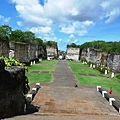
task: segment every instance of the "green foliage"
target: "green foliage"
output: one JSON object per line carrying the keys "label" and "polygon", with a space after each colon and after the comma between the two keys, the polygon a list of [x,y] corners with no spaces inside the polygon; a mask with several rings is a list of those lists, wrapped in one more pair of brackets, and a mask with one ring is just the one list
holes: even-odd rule
{"label": "green foliage", "polygon": [[47,46],[57,47],[57,42],[53,41],[46,41],[45,44]]}
{"label": "green foliage", "polygon": [[118,42],[107,42],[100,40],[102,41],[97,41],[87,42],[81,45],[80,48],[82,49],[90,47],[96,49],[100,49],[101,51],[105,51],[109,53],[120,53],[120,41]]}
{"label": "green foliage", "polygon": [[104,74],[106,69],[107,70],[108,70],[107,67],[102,67],[101,69],[100,65],[97,69],[102,73]]}
{"label": "green foliage", "polygon": [[[2,56],[0,57],[2,60],[3,58],[5,62],[5,66],[7,67],[20,66],[24,66],[22,67],[26,68],[25,64],[19,62],[19,61],[14,58],[9,58]],[[29,84],[29,82],[26,76],[25,77],[25,82],[23,90],[24,95],[25,94],[27,94],[30,89]]]}
{"label": "green foliage", "polygon": [[24,32],[18,29],[13,31],[12,32],[12,28],[7,25],[3,25],[1,26],[0,27],[0,37],[4,39],[8,39],[15,42],[31,43],[35,43],[43,45],[43,40],[39,38],[36,38],[34,33],[30,31],[26,31]]}
{"label": "green foliage", "polygon": [[43,40],[40,38],[35,38],[35,42],[38,44],[43,45]]}
{"label": "green foliage", "polygon": [[67,48],[71,47],[75,48],[79,48],[79,45],[77,45],[74,43],[67,45]]}
{"label": "green foliage", "polygon": [[89,66],[94,63],[90,61],[86,63],[88,64],[87,65]]}
{"label": "green foliage", "polygon": [[9,26],[3,25],[5,26],[0,26],[0,37],[4,39],[9,39],[10,33],[11,28]]}
{"label": "green foliage", "polygon": [[6,67],[17,66],[25,66],[25,64],[19,62],[17,59],[13,58],[9,58],[2,56],[0,58],[4,59]]}
{"label": "green foliage", "polygon": [[23,42],[28,43],[36,43],[34,42],[35,40],[35,34],[30,31],[25,31],[27,32],[23,32]]}
{"label": "green foliage", "polygon": [[81,57],[81,62],[87,62],[86,58],[84,56],[82,59]]}
{"label": "green foliage", "polygon": [[120,79],[120,74],[116,75],[116,78],[119,79]]}
{"label": "green foliage", "polygon": [[35,34],[29,31],[24,32],[20,30],[15,30],[11,32],[10,39],[12,41],[19,42],[30,43],[34,43],[35,39]]}
{"label": "green foliage", "polygon": [[23,42],[23,32],[20,30],[15,30],[11,32],[10,39],[12,41],[19,42]]}

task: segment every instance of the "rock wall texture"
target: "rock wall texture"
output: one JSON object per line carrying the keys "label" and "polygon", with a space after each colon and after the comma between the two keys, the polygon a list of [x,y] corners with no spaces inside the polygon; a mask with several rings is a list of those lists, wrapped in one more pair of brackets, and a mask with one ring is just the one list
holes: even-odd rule
{"label": "rock wall texture", "polygon": [[58,50],[57,46],[47,46],[46,49],[47,55],[47,59],[53,59],[53,58],[58,56]]}
{"label": "rock wall texture", "polygon": [[71,47],[67,48],[67,50],[66,59],[70,59],[78,61],[80,56],[80,48],[76,48]]}
{"label": "rock wall texture", "polygon": [[9,55],[8,50],[9,52],[9,41],[8,40],[4,40],[0,38],[0,54],[1,56],[5,56],[8,57]]}
{"label": "rock wall texture", "polygon": [[99,50],[94,49],[90,48],[86,48],[82,50],[81,55],[81,59],[84,58],[88,61],[95,63],[99,63],[104,65],[108,65],[106,66],[110,67],[110,69],[114,72],[120,72],[120,54],[110,54],[109,56],[107,52],[102,52]]}
{"label": "rock wall texture", "polygon": [[23,43],[25,44],[21,43],[9,42],[10,49],[9,53],[9,57],[14,57],[20,61],[21,62],[31,62],[29,61],[34,60],[38,58],[42,55],[46,53],[45,52],[43,48],[43,46],[36,44],[27,44]]}
{"label": "rock wall texture", "polygon": [[110,54],[108,57],[107,61],[107,65],[111,68],[113,72],[120,72],[120,54]]}
{"label": "rock wall texture", "polygon": [[5,64],[3,59],[0,59],[0,119],[13,116],[15,115],[22,114],[24,111],[24,106],[25,102],[24,100],[24,96],[23,92],[24,94],[25,78],[26,80],[25,73],[25,69],[20,67],[5,69]]}
{"label": "rock wall texture", "polygon": [[102,54],[100,51],[92,49],[93,48],[86,48],[82,50],[81,54],[81,58],[84,58],[88,61],[96,63],[100,63],[101,62],[101,58]]}

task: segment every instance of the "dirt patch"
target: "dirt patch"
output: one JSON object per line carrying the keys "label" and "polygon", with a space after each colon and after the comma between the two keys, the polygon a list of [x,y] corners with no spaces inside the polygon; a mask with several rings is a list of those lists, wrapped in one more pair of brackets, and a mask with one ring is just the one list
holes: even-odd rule
{"label": "dirt patch", "polygon": [[95,74],[87,74],[90,76],[98,76]]}
{"label": "dirt patch", "polygon": [[89,76],[87,74],[79,73],[78,72],[79,75],[84,76]]}
{"label": "dirt patch", "polygon": [[30,71],[30,73],[39,73],[41,71]]}
{"label": "dirt patch", "polygon": [[72,100],[76,103],[87,103],[87,101],[85,100],[74,99],[76,100]]}
{"label": "dirt patch", "polygon": [[42,74],[49,74],[51,72],[47,71],[41,71]]}

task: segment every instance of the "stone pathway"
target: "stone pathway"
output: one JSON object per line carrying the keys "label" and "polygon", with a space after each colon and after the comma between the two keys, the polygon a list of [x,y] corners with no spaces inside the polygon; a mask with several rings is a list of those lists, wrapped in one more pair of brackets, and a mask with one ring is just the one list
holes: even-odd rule
{"label": "stone pathway", "polygon": [[[55,71],[53,74],[53,78],[51,83],[43,83],[42,82],[41,87],[34,99],[32,103],[35,106],[39,107],[39,111],[32,114],[25,115],[13,117],[14,118],[9,118],[9,120],[22,120],[20,119],[29,120],[76,120],[116,120],[120,119],[120,116],[119,116],[117,111],[111,106],[110,106],[108,101],[104,98],[102,96],[99,92],[96,91],[96,87],[89,86],[85,85],[82,85],[78,84],[77,81],[74,75],[68,65],[66,61],[58,61]],[[75,88],[74,85],[75,83],[79,85],[78,86],[78,88]]]}

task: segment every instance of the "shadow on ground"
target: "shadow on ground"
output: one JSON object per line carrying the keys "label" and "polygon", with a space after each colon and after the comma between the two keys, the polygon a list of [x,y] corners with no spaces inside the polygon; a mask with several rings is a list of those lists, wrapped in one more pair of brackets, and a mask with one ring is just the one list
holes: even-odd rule
{"label": "shadow on ground", "polygon": [[29,104],[27,107],[25,115],[27,114],[31,114],[39,111],[39,107],[37,106],[32,105],[34,104]]}

